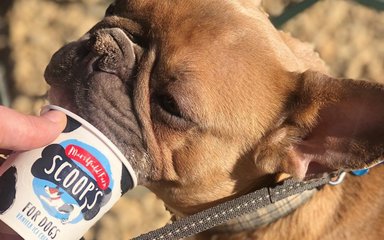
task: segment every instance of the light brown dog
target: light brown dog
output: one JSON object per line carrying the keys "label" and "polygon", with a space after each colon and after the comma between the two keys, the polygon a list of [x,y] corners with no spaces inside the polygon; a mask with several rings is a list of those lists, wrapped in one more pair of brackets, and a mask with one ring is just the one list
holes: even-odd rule
{"label": "light brown dog", "polygon": [[[264,12],[259,9],[259,1],[237,0],[161,0],[118,0],[107,10],[106,17],[78,41],[69,44],[55,54],[46,71],[47,82],[51,85],[50,100],[80,114],[107,135],[129,158],[139,176],[139,183],[148,187],[161,198],[172,212],[179,216],[185,216],[275,182],[277,177],[284,173],[299,179],[307,178],[323,172],[339,169],[359,169],[376,162],[384,154],[384,86],[366,82],[331,78],[324,74],[327,69],[310,47],[276,30]],[[337,187],[324,186],[305,204],[287,216],[265,226],[244,232],[216,234],[210,231],[198,236],[204,239],[276,239],[381,239],[384,235],[384,188],[383,167],[377,167],[364,177],[347,177],[346,181]]]}

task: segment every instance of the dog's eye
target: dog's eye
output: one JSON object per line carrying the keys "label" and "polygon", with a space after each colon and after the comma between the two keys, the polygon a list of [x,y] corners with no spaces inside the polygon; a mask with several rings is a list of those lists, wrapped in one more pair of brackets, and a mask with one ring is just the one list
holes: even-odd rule
{"label": "dog's eye", "polygon": [[159,94],[152,97],[152,113],[154,118],[164,123],[173,128],[177,129],[181,129],[185,130],[193,126],[193,122],[187,117],[185,115],[181,110],[177,102],[171,95],[163,94]]}
{"label": "dog's eye", "polygon": [[156,99],[158,104],[163,110],[172,115],[181,118],[182,116],[179,107],[173,97],[165,94],[161,94],[156,97]]}

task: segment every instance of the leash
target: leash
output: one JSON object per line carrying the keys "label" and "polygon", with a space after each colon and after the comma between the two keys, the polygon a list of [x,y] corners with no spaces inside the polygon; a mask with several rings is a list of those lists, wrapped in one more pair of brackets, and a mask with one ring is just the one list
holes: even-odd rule
{"label": "leash", "polygon": [[301,2],[288,6],[281,15],[273,17],[271,17],[271,21],[275,27],[279,28],[291,19],[300,13],[311,7],[320,0],[306,0]]}
{"label": "leash", "polygon": [[[271,21],[277,28],[281,28],[284,24],[297,15],[311,7],[316,3],[320,1],[318,0],[305,0],[298,3],[295,3],[288,6],[281,15],[277,16],[271,17]],[[362,5],[379,11],[384,11],[384,0],[356,0],[354,1]]]}
{"label": "leash", "polygon": [[326,174],[321,178],[304,181],[298,181],[291,179],[286,180],[283,182],[272,187],[266,187],[227,202],[222,203],[218,205],[203,211],[176,221],[161,228],[132,239],[134,240],[176,240],[191,236],[209,229],[224,223],[230,220],[251,212],[257,209],[265,207],[278,201],[302,192],[320,187],[330,182],[333,178],[339,176],[336,174]]}
{"label": "leash", "polygon": [[354,0],[357,2],[368,7],[372,8],[377,10],[384,11],[384,0]]}

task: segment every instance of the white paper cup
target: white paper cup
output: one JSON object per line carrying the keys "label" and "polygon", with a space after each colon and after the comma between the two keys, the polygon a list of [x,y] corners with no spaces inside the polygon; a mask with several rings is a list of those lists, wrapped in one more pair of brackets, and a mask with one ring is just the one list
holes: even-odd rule
{"label": "white paper cup", "polygon": [[25,239],[32,240],[63,240],[80,239],[90,227],[108,211],[126,191],[135,187],[137,183],[136,177],[131,165],[115,145],[93,126],[78,116],[66,110],[56,106],[49,106],[49,108],[61,111],[67,115],[68,121],[66,128],[63,132],[53,143],[38,149],[12,154],[0,168],[0,219]]}

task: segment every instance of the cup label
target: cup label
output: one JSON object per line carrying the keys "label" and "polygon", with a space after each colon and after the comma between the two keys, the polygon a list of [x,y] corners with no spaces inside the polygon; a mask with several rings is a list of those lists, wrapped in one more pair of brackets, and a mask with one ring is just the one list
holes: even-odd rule
{"label": "cup label", "polygon": [[75,224],[82,220],[92,220],[99,212],[101,207],[109,202],[111,195],[111,189],[113,189],[113,179],[109,163],[105,156],[96,149],[88,145],[77,140],[68,140],[58,144],[52,144],[44,148],[41,157],[32,165],[31,172],[34,177],[33,182],[33,189],[45,210],[52,216],[58,219],[64,224]]}

